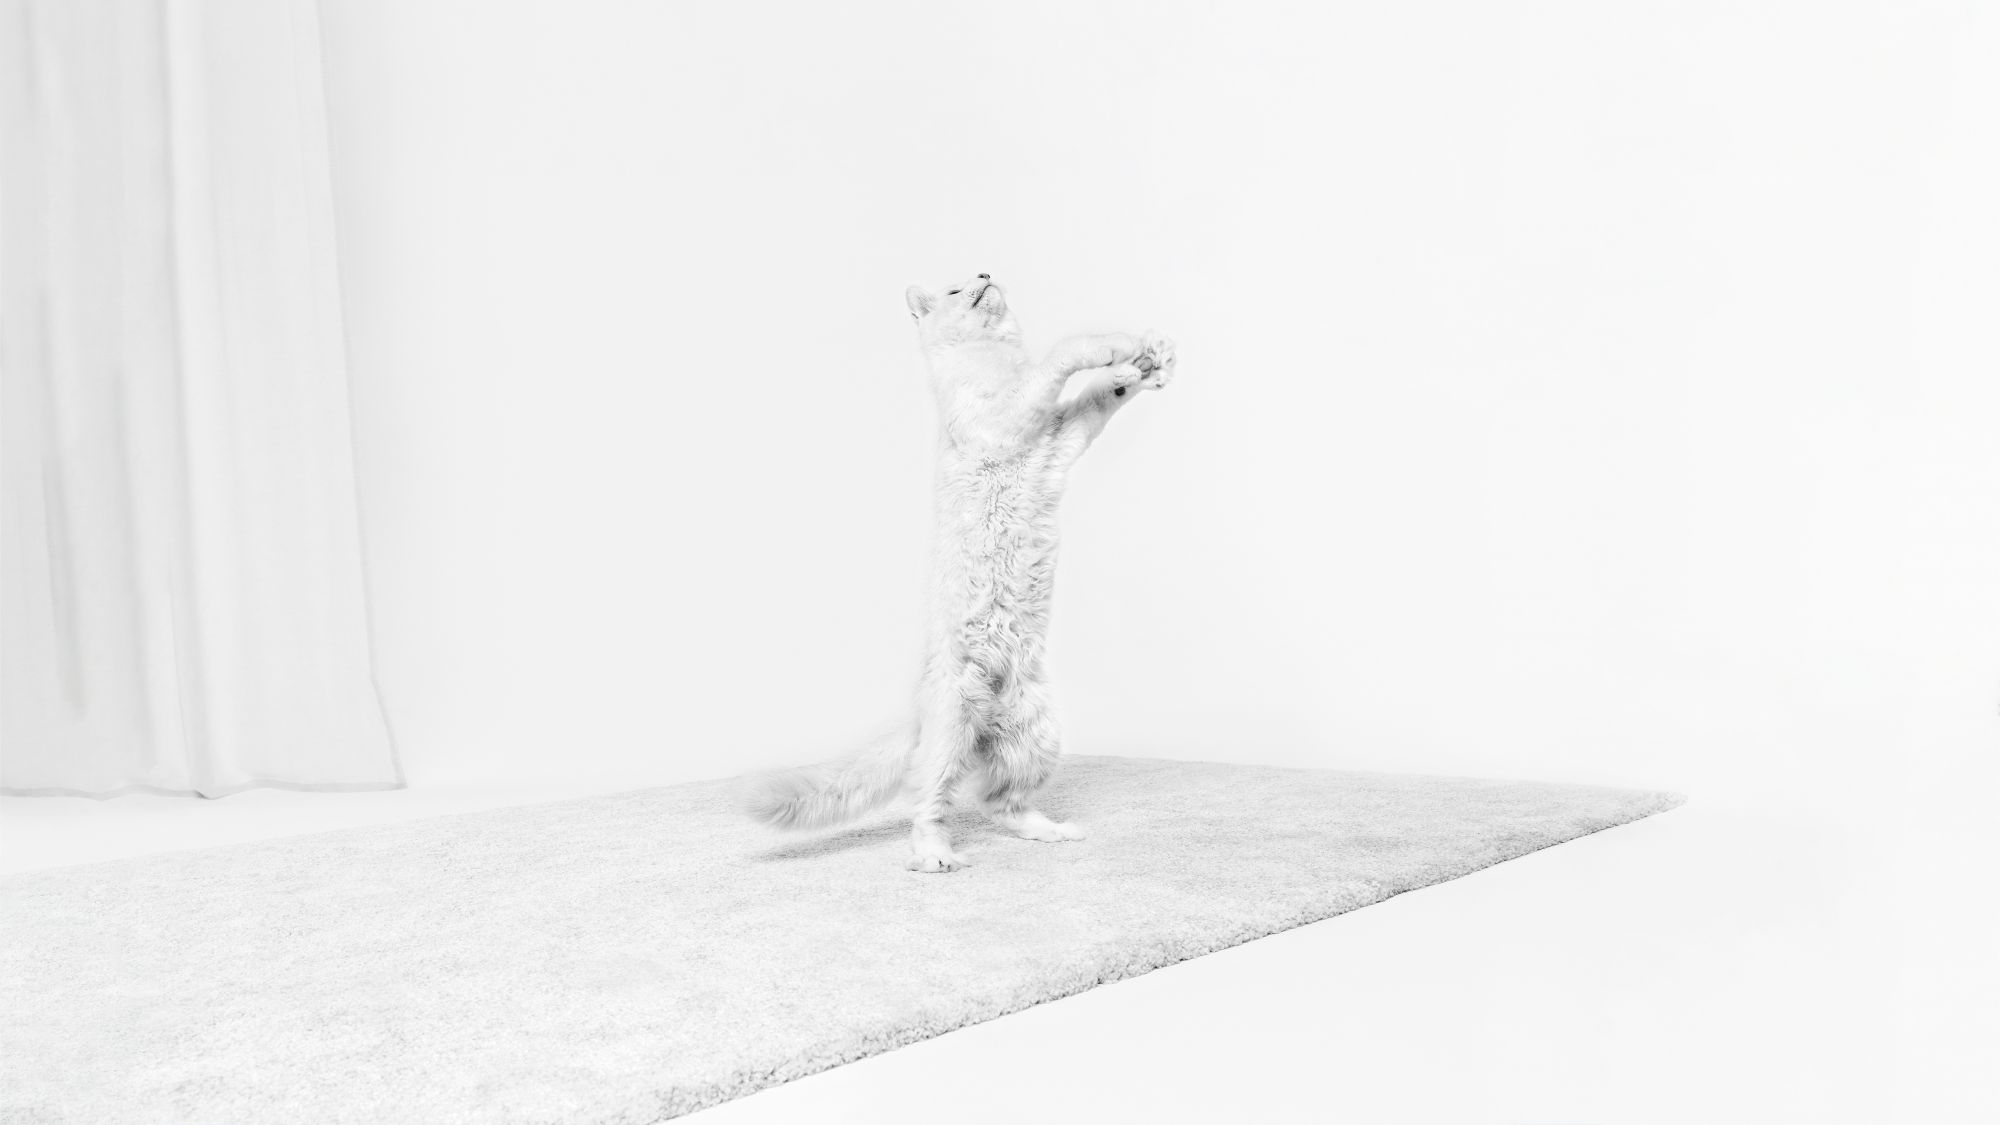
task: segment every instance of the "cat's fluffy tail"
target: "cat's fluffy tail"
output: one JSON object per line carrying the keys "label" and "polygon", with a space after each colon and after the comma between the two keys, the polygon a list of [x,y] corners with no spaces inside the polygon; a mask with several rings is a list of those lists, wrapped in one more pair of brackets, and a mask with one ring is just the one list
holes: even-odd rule
{"label": "cat's fluffy tail", "polygon": [[744,795],[744,809],[755,819],[781,829],[808,830],[845,824],[891,803],[902,790],[915,740],[915,730],[905,727],[883,737],[855,755],[839,761],[764,774],[750,779]]}

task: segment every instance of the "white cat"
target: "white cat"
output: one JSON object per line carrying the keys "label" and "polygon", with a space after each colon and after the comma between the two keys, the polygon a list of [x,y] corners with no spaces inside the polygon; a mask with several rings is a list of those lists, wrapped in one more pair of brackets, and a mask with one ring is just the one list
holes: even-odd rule
{"label": "white cat", "polygon": [[913,719],[897,733],[846,761],[771,774],[757,780],[750,801],[751,814],[777,827],[816,828],[847,822],[907,794],[915,799],[910,870],[942,873],[968,864],[954,852],[943,819],[955,794],[971,797],[999,824],[1027,839],[1052,842],[1083,839],[1080,827],[1051,821],[1029,802],[1056,765],[1061,743],[1043,659],[1057,551],[1057,510],[1072,465],[1136,391],[1165,387],[1175,371],[1174,346],[1160,334],[1091,336],[1067,340],[1039,362],[1029,357],[1001,287],[984,274],[939,296],[913,286],[906,293],[941,414],[935,544],[924,664]]}

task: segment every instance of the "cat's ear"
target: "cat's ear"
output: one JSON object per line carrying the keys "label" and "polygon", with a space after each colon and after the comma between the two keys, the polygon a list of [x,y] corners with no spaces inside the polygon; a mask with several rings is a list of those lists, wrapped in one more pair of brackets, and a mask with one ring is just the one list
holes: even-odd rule
{"label": "cat's ear", "polygon": [[906,303],[913,318],[920,318],[930,312],[935,304],[935,298],[926,290],[919,286],[912,285],[906,291]]}

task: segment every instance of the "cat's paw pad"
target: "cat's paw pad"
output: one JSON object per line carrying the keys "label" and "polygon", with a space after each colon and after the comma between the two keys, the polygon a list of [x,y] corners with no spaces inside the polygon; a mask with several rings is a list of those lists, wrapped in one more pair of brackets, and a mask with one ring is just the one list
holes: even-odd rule
{"label": "cat's paw pad", "polygon": [[1109,382],[1115,395],[1123,397],[1131,387],[1143,385],[1147,373],[1134,363],[1119,363],[1108,368]]}
{"label": "cat's paw pad", "polygon": [[1176,347],[1172,340],[1160,333],[1148,331],[1143,337],[1140,351],[1133,364],[1141,371],[1140,385],[1152,389],[1160,389],[1167,385],[1173,377],[1176,361]]}

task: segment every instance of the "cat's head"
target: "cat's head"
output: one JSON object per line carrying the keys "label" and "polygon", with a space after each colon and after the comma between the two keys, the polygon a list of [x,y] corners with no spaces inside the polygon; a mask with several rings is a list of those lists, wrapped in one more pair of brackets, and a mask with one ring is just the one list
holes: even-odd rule
{"label": "cat's head", "polygon": [[920,286],[911,286],[906,292],[906,303],[917,325],[920,342],[926,350],[978,343],[1019,344],[1020,332],[1002,289],[986,273],[941,294],[933,294]]}

